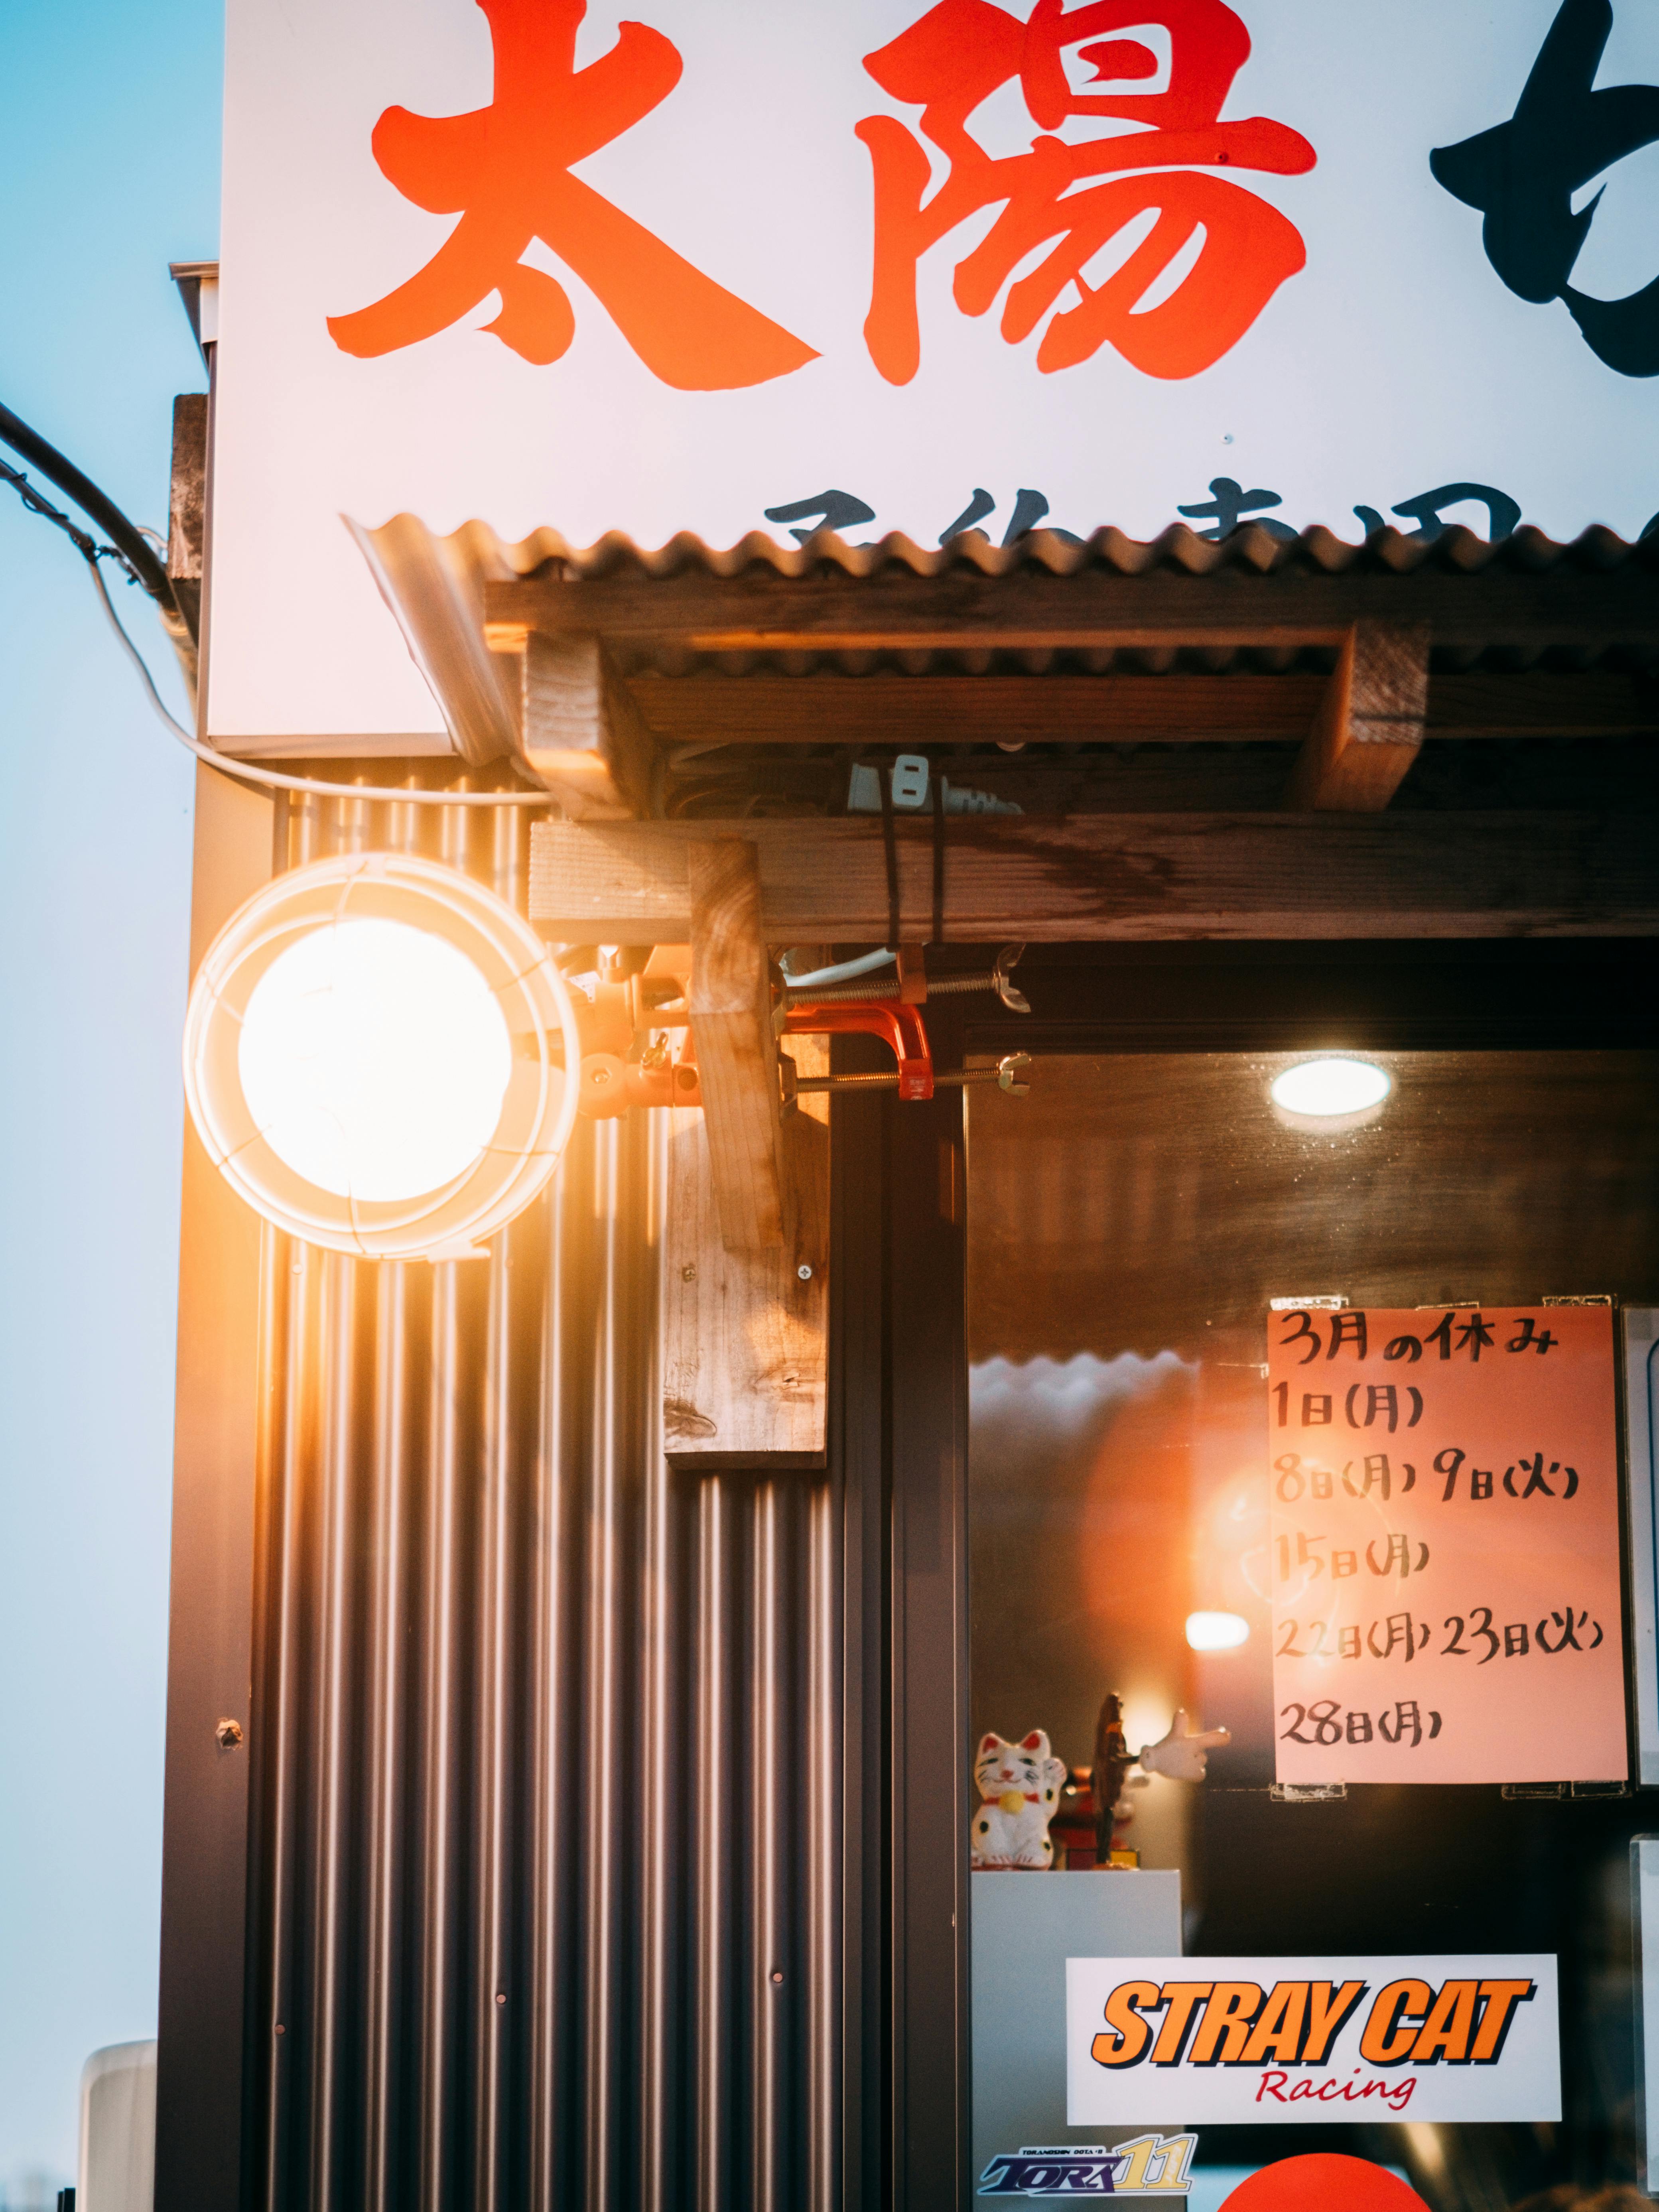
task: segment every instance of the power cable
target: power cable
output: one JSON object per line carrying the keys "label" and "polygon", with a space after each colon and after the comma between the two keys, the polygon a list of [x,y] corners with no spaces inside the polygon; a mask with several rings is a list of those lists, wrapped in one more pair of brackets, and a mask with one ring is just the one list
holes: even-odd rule
{"label": "power cable", "polygon": [[115,503],[52,446],[9,409],[0,404],[0,439],[28,461],[104,531],[132,575],[152,599],[183,617],[164,566],[138,530]]}
{"label": "power cable", "polygon": [[420,805],[550,806],[556,803],[546,792],[453,792],[337,782],[292,775],[231,758],[194,738],[166,707],[147,663],[118,616],[99,564],[111,557],[159,604],[179,611],[166,572],[140,532],[101,492],[9,410],[0,405],[0,439],[27,456],[93,520],[103,525],[115,543],[100,544],[41,495],[24,473],[0,459],[0,479],[14,489],[27,510],[52,523],[67,536],[87,565],[104,611],[123,651],[139,677],[150,707],[175,738],[199,760],[235,780],[260,787],[289,790],[332,798],[381,799]]}

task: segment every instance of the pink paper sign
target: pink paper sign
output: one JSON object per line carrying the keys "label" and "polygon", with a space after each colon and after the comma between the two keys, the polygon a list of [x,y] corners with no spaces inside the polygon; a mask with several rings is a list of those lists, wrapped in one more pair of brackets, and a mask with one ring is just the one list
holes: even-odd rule
{"label": "pink paper sign", "polygon": [[1599,1305],[1503,1309],[1277,1310],[1269,1315],[1268,1412],[1277,1776],[1284,1783],[1612,1781],[1627,1778],[1613,1311]]}

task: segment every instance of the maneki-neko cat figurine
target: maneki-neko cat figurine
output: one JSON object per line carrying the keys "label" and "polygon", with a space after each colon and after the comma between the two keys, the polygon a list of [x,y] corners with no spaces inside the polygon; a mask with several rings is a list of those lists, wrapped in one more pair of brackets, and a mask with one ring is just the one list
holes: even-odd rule
{"label": "maneki-neko cat figurine", "polygon": [[[1064,1761],[1052,1755],[1047,1732],[1036,1729],[1016,1744],[988,1732],[978,1743],[974,1773],[981,1802],[969,1822],[972,1868],[981,1870],[1048,1870],[1054,1864],[1054,1846],[1048,1832],[1069,1773]],[[1133,1753],[1123,1732],[1121,1699],[1110,1692],[1103,1701],[1097,1721],[1093,1769],[1079,1771],[1090,1778],[1095,1811],[1097,1868],[1130,1868],[1138,1864],[1138,1854],[1122,1848],[1121,1832],[1133,1817],[1127,1791],[1147,1785],[1153,1775],[1191,1783],[1205,1778],[1208,1752],[1231,1741],[1225,1728],[1190,1733],[1185,1711],[1177,1711],[1161,1741]]]}
{"label": "maneki-neko cat figurine", "polygon": [[1047,1733],[1037,1729],[1016,1745],[989,1733],[981,1740],[975,1763],[975,1778],[982,1802],[970,1825],[971,1865],[979,1870],[1051,1869],[1054,1850],[1048,1831],[1066,1777],[1066,1763],[1052,1755]]}

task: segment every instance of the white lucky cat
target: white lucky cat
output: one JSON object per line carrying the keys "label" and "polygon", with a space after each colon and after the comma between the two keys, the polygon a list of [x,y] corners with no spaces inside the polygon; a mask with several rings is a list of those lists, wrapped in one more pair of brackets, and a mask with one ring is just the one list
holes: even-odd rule
{"label": "white lucky cat", "polygon": [[1065,1762],[1051,1755],[1047,1733],[1038,1729],[1016,1745],[989,1733],[981,1740],[975,1759],[975,1779],[983,1802],[970,1822],[971,1864],[977,1869],[1050,1869],[1054,1850],[1048,1832],[1067,1775]]}

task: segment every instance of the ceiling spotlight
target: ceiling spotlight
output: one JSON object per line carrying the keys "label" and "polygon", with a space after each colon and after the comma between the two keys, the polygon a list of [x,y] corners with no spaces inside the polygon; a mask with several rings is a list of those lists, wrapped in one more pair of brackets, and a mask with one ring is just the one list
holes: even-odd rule
{"label": "ceiling spotlight", "polygon": [[1185,1626],[1188,1647],[1199,1652],[1214,1652],[1237,1649],[1249,1639],[1249,1626],[1245,1618],[1228,1612],[1199,1611],[1188,1615]]}
{"label": "ceiling spotlight", "polygon": [[1297,1123],[1354,1125],[1353,1116],[1370,1117],[1390,1095],[1394,1080],[1384,1069],[1368,1060],[1341,1055],[1327,1055],[1299,1062],[1282,1071],[1268,1086],[1271,1100]]}
{"label": "ceiling spotlight", "polygon": [[355,853],[316,862],[275,878],[242,907],[209,949],[191,993],[185,1036],[185,1081],[191,1115],[210,1155],[238,1193],[277,1228],[314,1244],[364,1257],[439,1260],[470,1255],[534,1199],[557,1165],[574,1121],[580,1044],[568,988],[543,942],[503,900],[458,871],[408,855]]}

